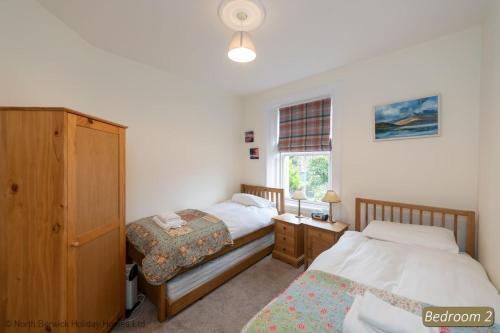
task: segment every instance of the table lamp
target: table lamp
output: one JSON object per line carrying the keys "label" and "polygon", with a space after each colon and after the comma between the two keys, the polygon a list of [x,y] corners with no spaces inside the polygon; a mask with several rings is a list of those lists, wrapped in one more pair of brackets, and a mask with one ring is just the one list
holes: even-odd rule
{"label": "table lamp", "polygon": [[325,202],[329,203],[329,222],[333,223],[334,222],[333,215],[333,209],[332,207],[334,203],[338,203],[341,202],[341,201],[336,192],[332,190],[328,190],[322,199],[323,202]]}
{"label": "table lamp", "polygon": [[307,199],[306,195],[305,194],[302,190],[296,190],[293,194],[291,198],[295,200],[298,200],[298,216],[297,214],[296,218],[303,218],[303,216],[301,216],[301,200],[303,200]]}

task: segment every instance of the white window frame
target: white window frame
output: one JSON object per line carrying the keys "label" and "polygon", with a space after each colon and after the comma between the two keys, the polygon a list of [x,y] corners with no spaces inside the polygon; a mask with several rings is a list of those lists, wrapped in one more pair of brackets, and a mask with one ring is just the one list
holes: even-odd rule
{"label": "white window frame", "polygon": [[[286,156],[304,156],[325,155],[329,155],[328,178],[328,183],[327,185],[328,189],[332,189],[333,179],[333,159],[332,161],[333,155],[331,151],[316,151],[312,152],[291,152],[279,153],[279,181],[280,187],[285,190],[285,202],[287,206],[293,206],[297,204],[297,201],[287,197],[289,191],[287,187],[285,187],[285,175],[284,168],[286,167],[284,162],[283,162]],[[318,201],[306,200],[301,201],[309,205],[325,206],[328,204],[323,202]]]}

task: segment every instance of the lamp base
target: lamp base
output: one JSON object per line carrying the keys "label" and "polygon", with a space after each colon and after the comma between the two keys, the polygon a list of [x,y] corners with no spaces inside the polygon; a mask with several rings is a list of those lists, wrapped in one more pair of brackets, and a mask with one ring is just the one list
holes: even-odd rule
{"label": "lamp base", "polygon": [[301,215],[301,201],[299,198],[298,203],[298,213],[295,217],[299,219],[300,219],[305,217]]}
{"label": "lamp base", "polygon": [[328,222],[334,224],[332,223],[336,223],[335,222],[333,215],[333,203],[329,203],[329,215]]}

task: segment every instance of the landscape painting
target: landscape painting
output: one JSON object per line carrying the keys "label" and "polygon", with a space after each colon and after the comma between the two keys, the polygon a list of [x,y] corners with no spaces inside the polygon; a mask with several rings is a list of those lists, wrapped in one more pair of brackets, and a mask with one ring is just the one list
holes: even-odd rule
{"label": "landscape painting", "polygon": [[385,140],[411,138],[435,136],[439,135],[439,95],[433,95],[416,99],[388,104],[375,107],[375,141]]}

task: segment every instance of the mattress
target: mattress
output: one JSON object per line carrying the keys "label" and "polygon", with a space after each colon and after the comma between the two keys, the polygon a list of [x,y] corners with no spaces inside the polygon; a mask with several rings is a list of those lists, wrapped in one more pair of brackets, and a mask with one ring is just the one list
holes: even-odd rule
{"label": "mattress", "polygon": [[181,274],[170,280],[166,284],[166,293],[171,301],[175,301],[188,293],[204,284],[216,276],[221,274],[244,260],[274,243],[274,233],[271,233],[224,255],[201,265]]}
{"label": "mattress", "polygon": [[272,217],[277,216],[279,211],[274,207],[261,208],[253,206],[247,206],[230,201],[226,201],[217,204],[203,210],[206,212],[216,216],[225,222],[229,230],[233,240],[244,236],[272,224]]}
{"label": "mattress", "polygon": [[[491,306],[495,309],[496,313],[500,313],[500,297],[496,289],[489,280],[483,267],[466,253],[453,253],[409,245],[371,239],[358,232],[348,231],[341,238],[336,245],[319,255],[307,270],[318,270],[337,275],[370,286],[381,289],[421,302],[438,306]],[[500,319],[498,316],[496,322]]]}

